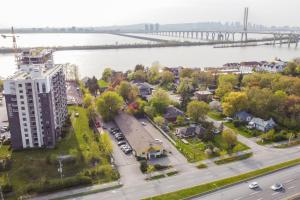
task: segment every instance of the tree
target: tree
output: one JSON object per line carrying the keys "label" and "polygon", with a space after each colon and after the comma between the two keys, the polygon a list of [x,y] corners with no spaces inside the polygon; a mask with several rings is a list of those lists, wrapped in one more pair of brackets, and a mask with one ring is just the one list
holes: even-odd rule
{"label": "tree", "polygon": [[107,82],[109,82],[112,76],[112,70],[109,68],[105,68],[102,74],[102,80],[103,80]]}
{"label": "tree", "polygon": [[184,108],[186,108],[187,104],[190,100],[190,98],[192,95],[193,90],[193,86],[191,82],[188,78],[183,78],[185,79],[181,79],[180,83],[177,89],[177,92],[180,94],[182,102],[181,104],[183,105],[180,105]]}
{"label": "tree", "polygon": [[87,109],[87,113],[89,121],[89,123],[92,123],[92,120],[96,117],[96,113],[94,105],[93,106],[92,104],[88,106]]}
{"label": "tree", "polygon": [[96,102],[97,108],[98,111],[103,118],[103,119],[107,121],[112,120],[117,113],[118,113],[119,109],[123,106],[124,102],[122,97],[117,93],[115,92],[110,91],[102,93],[100,97],[98,97]]}
{"label": "tree", "polygon": [[297,75],[297,67],[298,67],[295,62],[289,62],[285,68],[284,69],[284,74],[288,75],[292,75],[293,76]]}
{"label": "tree", "polygon": [[230,92],[233,91],[235,85],[236,86],[238,83],[238,76],[237,76],[233,74],[228,74],[226,75],[220,75],[218,79],[218,87],[216,91],[216,95],[220,97],[221,98],[223,97]]}
{"label": "tree", "polygon": [[150,179],[152,175],[152,174],[155,170],[155,169],[154,165],[148,165],[147,170],[147,174],[149,174]]}
{"label": "tree", "polygon": [[157,125],[162,126],[163,126],[164,122],[165,124],[165,119],[161,116],[156,116],[155,118],[154,116],[154,121]]}
{"label": "tree", "polygon": [[134,71],[136,71],[134,72],[141,70],[142,71],[146,70],[145,69],[144,65],[140,64],[137,64],[135,67]]}
{"label": "tree", "polygon": [[113,150],[113,146],[110,138],[108,133],[106,132],[105,132],[101,134],[100,139],[100,145],[102,149],[103,147],[103,149],[106,154],[111,154]]}
{"label": "tree", "polygon": [[166,108],[167,108],[171,101],[170,100],[169,95],[166,91],[162,89],[159,89],[154,92],[153,93],[151,98],[149,102],[151,107],[153,107],[154,108],[156,113],[162,114],[164,113]]}
{"label": "tree", "polygon": [[185,120],[184,116],[178,115],[176,118],[176,124],[182,126],[180,125],[184,125],[185,121]]}
{"label": "tree", "polygon": [[198,87],[199,84],[203,85],[206,88],[213,83],[214,78],[211,72],[205,72],[198,70],[196,71],[194,71],[191,76],[192,78],[192,82],[194,86],[194,87]]}
{"label": "tree", "polygon": [[180,78],[191,78],[192,72],[193,74],[193,69],[189,68],[184,68],[180,70],[179,74]]}
{"label": "tree", "polygon": [[161,83],[162,85],[166,85],[173,82],[175,77],[174,76],[172,72],[168,71],[163,71],[161,75]]}
{"label": "tree", "polygon": [[157,113],[156,112],[155,108],[151,106],[146,106],[144,107],[144,111],[150,118],[154,118],[152,117],[156,116]]}
{"label": "tree", "polygon": [[225,96],[227,94],[233,91],[233,87],[232,84],[228,83],[222,83],[224,84],[219,84],[218,88],[216,90],[216,95],[221,98]]}
{"label": "tree", "polygon": [[87,107],[91,106],[91,105],[93,102],[93,97],[90,93],[86,93],[88,94],[85,94],[83,101],[83,102],[86,108]]}
{"label": "tree", "polygon": [[159,64],[153,64],[150,68],[147,73],[147,79],[149,83],[154,84],[158,82],[159,78],[159,66],[160,68]]}
{"label": "tree", "polygon": [[236,113],[243,110],[247,109],[248,105],[247,107],[248,100],[247,96],[245,92],[230,92],[225,98],[224,96],[224,100],[222,104],[223,109],[223,113],[227,116],[232,116]]}
{"label": "tree", "polygon": [[94,75],[92,79],[89,78],[87,81],[86,85],[89,90],[91,94],[96,95],[96,94],[99,89],[99,87],[97,79],[95,77]]}
{"label": "tree", "polygon": [[238,141],[237,140],[237,136],[231,129],[227,129],[222,132],[222,137],[226,143],[227,143],[229,148],[231,149],[236,145]]}
{"label": "tree", "polygon": [[3,80],[0,80],[0,92],[4,91],[3,90]]}
{"label": "tree", "polygon": [[187,107],[187,114],[192,120],[196,122],[203,121],[205,120],[205,117],[209,110],[209,108],[208,104],[202,101],[198,101],[194,100],[189,103]]}
{"label": "tree", "polygon": [[133,79],[136,81],[144,82],[146,79],[146,73],[142,70],[138,70],[136,71],[135,71],[133,75]]}

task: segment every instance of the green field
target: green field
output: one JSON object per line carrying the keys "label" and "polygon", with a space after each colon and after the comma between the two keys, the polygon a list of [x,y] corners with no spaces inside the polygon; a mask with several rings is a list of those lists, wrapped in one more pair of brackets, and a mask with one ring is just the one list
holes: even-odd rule
{"label": "green field", "polygon": [[[67,128],[66,135],[57,145],[55,149],[38,149],[34,150],[12,151],[8,150],[7,146],[2,146],[0,149],[0,154],[2,157],[6,156],[10,156],[12,161],[12,165],[11,169],[0,173],[0,180],[2,185],[8,182],[13,186],[13,190],[16,196],[19,196],[27,193],[27,189],[41,185],[50,181],[60,180],[60,175],[57,170],[58,169],[57,156],[60,155],[72,155],[75,159],[75,161],[71,163],[63,165],[63,169],[64,179],[78,175],[86,176],[91,178],[93,183],[99,183],[111,181],[118,178],[118,174],[112,168],[109,162],[109,157],[100,147],[99,136],[96,134],[89,128],[86,110],[80,107],[69,107],[69,112],[71,115],[71,126]],[[79,117],[75,118],[74,112],[79,112]],[[92,177],[90,171],[95,171]]]}

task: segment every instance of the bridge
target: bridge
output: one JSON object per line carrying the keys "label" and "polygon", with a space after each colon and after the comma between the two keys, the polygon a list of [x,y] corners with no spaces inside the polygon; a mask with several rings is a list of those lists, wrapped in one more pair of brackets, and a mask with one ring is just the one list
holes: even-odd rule
{"label": "bridge", "polygon": [[[248,35],[250,34],[263,35],[271,36],[266,38],[258,39],[255,41],[262,41],[260,42],[273,40],[274,46],[277,40],[281,46],[284,43],[288,43],[288,47],[289,46],[294,42],[297,47],[299,42],[300,37],[300,33],[277,32],[271,32],[249,31],[214,31],[210,30],[200,31],[183,31],[177,30],[179,31],[159,31],[147,32],[147,34],[159,35],[164,36],[183,38],[199,39],[203,40],[212,41],[224,41],[228,42],[233,41],[248,42]],[[241,37],[237,38],[238,34]]]}

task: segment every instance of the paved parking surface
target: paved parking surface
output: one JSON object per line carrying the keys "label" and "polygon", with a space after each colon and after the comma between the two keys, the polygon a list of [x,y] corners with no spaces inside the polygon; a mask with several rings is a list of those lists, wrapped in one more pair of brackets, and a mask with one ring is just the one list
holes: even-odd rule
{"label": "paved parking surface", "polygon": [[[121,180],[120,178],[121,183],[127,186],[128,185],[138,185],[143,182],[144,182],[146,177],[139,169],[140,165],[136,158],[131,154],[126,155],[120,148],[117,144],[117,140],[115,139],[113,135],[110,134],[111,139],[113,143],[113,155],[115,162],[116,165],[121,176]],[[113,127],[117,127],[117,126],[114,122],[110,122],[108,123],[103,123],[103,124],[106,128],[108,130]]]}
{"label": "paved parking surface", "polygon": [[66,83],[67,97],[67,104],[70,105],[76,105],[74,104],[81,105],[83,102],[82,96],[83,98],[83,96],[80,90],[77,90],[78,86],[79,87],[76,82],[71,81],[67,81]]}

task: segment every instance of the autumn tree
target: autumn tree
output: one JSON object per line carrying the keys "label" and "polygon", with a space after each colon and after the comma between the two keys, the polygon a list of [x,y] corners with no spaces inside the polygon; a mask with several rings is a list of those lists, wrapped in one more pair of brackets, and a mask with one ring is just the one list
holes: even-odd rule
{"label": "autumn tree", "polygon": [[118,112],[123,105],[124,104],[123,99],[118,93],[110,91],[100,94],[102,95],[98,97],[96,103],[97,109],[99,113],[103,118],[106,121],[112,120],[114,117]]}
{"label": "autumn tree", "polygon": [[222,137],[226,143],[227,143],[229,148],[232,149],[237,143],[238,142],[236,133],[234,132],[230,129],[227,129],[222,132]]}
{"label": "autumn tree", "polygon": [[142,70],[138,70],[134,72],[133,75],[133,79],[136,81],[144,82],[146,79],[146,73]]}
{"label": "autumn tree", "polygon": [[208,104],[202,101],[198,101],[194,100],[189,103],[187,107],[187,114],[192,120],[196,122],[203,121],[204,121],[207,114],[209,110],[209,108]]}
{"label": "autumn tree", "polygon": [[193,74],[193,69],[189,68],[184,68],[180,70],[179,74],[180,78],[191,78],[192,72]]}
{"label": "autumn tree", "polygon": [[159,68],[159,64],[155,64],[153,65],[149,68],[149,69],[147,73],[147,79],[149,83],[153,84],[157,83],[160,77]]}
{"label": "autumn tree", "polygon": [[108,133],[106,132],[105,132],[101,134],[100,139],[100,145],[99,145],[106,154],[111,154],[113,151],[113,147],[112,142],[110,138]]}
{"label": "autumn tree", "polygon": [[223,109],[223,113],[227,116],[232,116],[236,113],[243,110],[247,109],[248,99],[248,98],[245,92],[230,92],[225,98],[224,96],[224,100],[222,104]]}
{"label": "autumn tree", "polygon": [[88,93],[84,95],[83,104],[84,102],[85,107],[89,107],[93,102],[93,96],[89,93]]}

